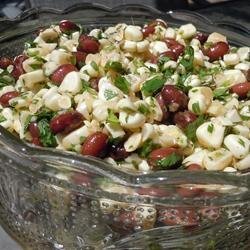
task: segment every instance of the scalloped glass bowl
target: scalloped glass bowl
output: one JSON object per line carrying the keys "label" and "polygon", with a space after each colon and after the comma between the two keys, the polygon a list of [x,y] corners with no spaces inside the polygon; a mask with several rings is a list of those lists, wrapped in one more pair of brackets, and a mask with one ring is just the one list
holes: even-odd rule
{"label": "scalloped glass bowl", "polygon": [[[250,191],[250,173],[238,173],[234,174],[213,172],[188,172],[179,170],[154,172],[149,174],[141,174],[125,173],[118,170],[100,160],[89,157],[83,157],[60,151],[33,147],[26,144],[4,129],[0,127],[0,220],[3,227],[19,242],[25,247],[33,249],[190,249],[247,249],[250,243],[249,239],[250,229],[249,223]],[[34,9],[25,13],[16,20],[6,20],[1,22],[0,55],[14,56],[22,51],[24,42],[31,38],[33,33],[39,28],[66,18],[83,24],[86,29],[94,27],[104,27],[120,22],[142,24],[154,18],[162,18],[172,25],[176,26],[187,22],[192,22],[201,30],[209,32],[219,31],[227,35],[234,45],[247,45],[249,32],[246,28],[239,26],[239,34],[232,32],[233,24],[222,24],[231,28],[225,30],[202,16],[188,12],[178,12],[162,13],[151,8],[135,5],[119,7],[112,10],[94,5],[78,5],[64,11]]]}

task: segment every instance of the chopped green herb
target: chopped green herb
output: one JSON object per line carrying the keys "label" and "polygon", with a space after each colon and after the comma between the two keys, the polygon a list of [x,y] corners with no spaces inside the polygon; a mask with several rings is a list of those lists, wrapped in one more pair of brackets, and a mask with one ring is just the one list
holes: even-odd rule
{"label": "chopped green herb", "polygon": [[129,94],[129,88],[130,84],[129,83],[126,79],[126,78],[120,75],[116,77],[114,81],[115,86],[119,88],[123,93],[128,94]]}
{"label": "chopped green herb", "polygon": [[43,119],[38,122],[38,126],[40,134],[40,139],[43,145],[43,146],[48,147],[55,147],[57,144],[55,137],[52,133],[50,126],[47,120]]}
{"label": "chopped green herb", "polygon": [[245,147],[245,143],[240,137],[238,140],[238,143],[244,147]]}
{"label": "chopped green herb", "polygon": [[32,115],[28,115],[24,123],[24,133],[27,132],[29,125],[31,121]]}
{"label": "chopped green herb", "polygon": [[44,63],[48,62],[47,61],[47,60],[39,56],[35,56],[34,59],[39,62]]}
{"label": "chopped green herb", "polygon": [[38,63],[34,63],[29,65],[33,70],[36,70],[41,69],[42,65],[43,64]]}
{"label": "chopped green herb", "polygon": [[153,143],[154,142],[150,139],[149,139],[145,141],[142,146],[138,149],[137,150],[139,156],[143,158],[149,157],[148,156],[151,152],[153,150],[157,148],[158,146],[157,144]]}
{"label": "chopped green herb", "polygon": [[180,59],[180,64],[184,66],[185,67],[187,71],[192,71],[193,69],[194,54],[194,50],[191,46],[187,46],[185,49],[184,54],[181,60]]}
{"label": "chopped green herb", "polygon": [[113,124],[111,125],[116,125],[120,123],[118,118],[115,114],[111,109],[108,109],[108,115],[107,122]]}
{"label": "chopped green herb", "polygon": [[207,130],[209,133],[213,133],[214,129],[214,123],[213,125],[212,123],[208,125]]}
{"label": "chopped green herb", "polygon": [[124,73],[124,70],[121,63],[117,61],[108,61],[105,66],[105,70],[107,71],[112,70],[118,73]]}
{"label": "chopped green herb", "polygon": [[11,85],[15,83],[15,79],[12,76],[7,70],[3,70],[0,74],[0,89],[8,85]]}
{"label": "chopped green herb", "polygon": [[173,153],[169,155],[160,160],[157,161],[157,166],[164,169],[170,168],[178,163],[182,161],[182,157],[179,154]]}
{"label": "chopped green herb", "polygon": [[31,41],[27,42],[25,42],[24,45],[24,49],[27,50],[30,48],[34,48],[37,47],[38,43]]}
{"label": "chopped green herb", "polygon": [[192,109],[195,114],[200,114],[201,110],[200,109],[199,103],[197,102],[192,104]]}
{"label": "chopped green herb", "polygon": [[150,114],[150,112],[149,108],[145,105],[144,104],[140,104],[138,108],[138,111],[143,114],[146,115]]}
{"label": "chopped green herb", "polygon": [[174,69],[170,68],[166,68],[168,69],[164,69],[162,70],[165,78],[168,79],[174,74]]}
{"label": "chopped green herb", "polygon": [[218,67],[210,68],[210,69],[203,67],[205,68],[200,68],[198,72],[197,73],[200,79],[202,80],[208,76],[210,76],[218,73],[221,69]]}
{"label": "chopped green herb", "polygon": [[37,121],[43,120],[47,120],[50,121],[56,114],[57,113],[46,108],[45,108],[41,110],[34,115],[37,117]]}
{"label": "chopped green herb", "polygon": [[214,98],[219,100],[221,101],[225,101],[226,99],[230,94],[228,89],[226,88],[218,88],[214,90],[213,93]]}
{"label": "chopped green herb", "polygon": [[1,123],[7,120],[3,115],[0,115],[0,123]]}
{"label": "chopped green herb", "polygon": [[178,81],[176,85],[176,87],[183,91],[183,92],[188,93],[188,91],[193,87],[189,86],[185,86],[184,83],[186,80],[191,74],[190,71],[189,73],[180,75],[178,79]]}
{"label": "chopped green herb", "polygon": [[149,96],[154,94],[158,91],[164,86],[165,80],[163,77],[159,76],[154,76],[156,77],[152,78],[151,79],[146,81],[143,85],[141,89],[141,90],[144,94],[145,96]]}
{"label": "chopped green herb", "polygon": [[110,89],[105,89],[104,94],[105,99],[108,100],[112,99],[118,95],[118,94],[113,91]]}
{"label": "chopped green herb", "polygon": [[99,71],[98,65],[97,65],[95,61],[92,61],[90,64],[95,71]]}
{"label": "chopped green herb", "polygon": [[159,57],[158,63],[160,66],[164,65],[164,63],[169,61],[170,59],[170,58],[166,56],[163,56]]}
{"label": "chopped green herb", "polygon": [[198,127],[206,121],[206,117],[202,115],[200,116],[193,122],[188,125],[184,131],[188,139],[194,142],[196,142],[197,138],[196,137],[196,131]]}
{"label": "chopped green herb", "polygon": [[96,91],[92,88],[91,89],[90,83],[84,80],[82,80],[82,89],[84,93],[86,91],[93,95],[96,95]]}

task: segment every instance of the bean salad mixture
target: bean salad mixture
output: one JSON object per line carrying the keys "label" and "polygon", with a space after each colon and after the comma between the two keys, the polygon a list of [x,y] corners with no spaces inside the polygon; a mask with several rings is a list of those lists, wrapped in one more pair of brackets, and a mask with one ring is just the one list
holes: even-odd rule
{"label": "bean salad mixture", "polygon": [[13,59],[8,57],[0,57],[0,125],[12,132],[18,134],[20,138],[39,146],[56,148],[101,158],[124,171],[148,172],[158,170],[182,169],[193,170],[216,170],[230,172],[248,169],[250,165],[250,48],[230,46],[226,36],[216,32],[209,34],[199,32],[193,24],[186,24],[179,27],[170,27],[164,20],[156,19],[141,27],[122,23],[103,29],[96,29],[86,32],[82,26],[66,20],[41,30],[35,39],[24,44],[24,52]]}

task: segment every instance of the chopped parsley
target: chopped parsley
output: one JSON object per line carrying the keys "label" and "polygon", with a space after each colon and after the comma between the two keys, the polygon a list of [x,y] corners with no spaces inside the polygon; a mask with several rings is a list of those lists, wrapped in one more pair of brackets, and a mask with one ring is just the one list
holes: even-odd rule
{"label": "chopped parsley", "polygon": [[160,66],[165,65],[163,64],[167,62],[171,59],[170,58],[166,56],[163,56],[159,57],[158,63]]}
{"label": "chopped parsley", "polygon": [[198,102],[192,104],[192,109],[195,114],[200,114],[201,112],[200,107]]}
{"label": "chopped parsley", "polygon": [[181,60],[180,59],[180,64],[184,66],[187,71],[192,71],[193,69],[194,54],[194,50],[191,46],[187,46],[185,49],[184,54]]}
{"label": "chopped parsley", "polygon": [[209,133],[213,133],[214,129],[214,123],[213,125],[212,123],[208,125],[207,130]]}
{"label": "chopped parsley", "polygon": [[45,108],[35,114],[36,118],[37,116],[37,121],[44,120],[44,119],[50,121],[56,114],[57,113],[46,108]]}
{"label": "chopped parsley", "polygon": [[164,86],[165,80],[163,77],[160,76],[156,76],[150,79],[145,82],[144,83],[141,89],[145,96],[150,96],[154,94],[158,91]]}
{"label": "chopped parsley", "polygon": [[24,133],[27,131],[32,118],[32,115],[28,115],[24,123]]}
{"label": "chopped parsley", "polygon": [[150,114],[150,110],[149,109],[146,105],[142,104],[140,104],[138,108],[138,111],[144,115],[146,115]]}
{"label": "chopped parsley", "polygon": [[153,150],[157,148],[158,146],[157,144],[153,143],[154,142],[150,139],[149,139],[145,141],[142,146],[138,149],[137,150],[138,155],[143,158],[149,157],[148,156],[151,152]]}
{"label": "chopped parsley", "polygon": [[90,64],[95,71],[99,71],[98,65],[97,65],[95,61],[92,61]]}
{"label": "chopped parsley", "polygon": [[204,115],[200,115],[202,116],[199,116],[196,120],[189,124],[188,125],[185,129],[184,131],[188,139],[194,142],[196,142],[197,138],[196,137],[196,131],[198,127],[206,121],[206,117]]}
{"label": "chopped parsley", "polygon": [[7,120],[3,115],[0,115],[0,123],[1,123]]}
{"label": "chopped parsley", "polygon": [[96,91],[90,86],[90,83],[84,80],[80,81],[82,82],[82,89],[84,93],[86,91],[93,95],[96,95]]}
{"label": "chopped parsley", "polygon": [[182,156],[178,155],[180,154],[173,153],[165,157],[164,158],[157,161],[157,166],[163,169],[167,169],[172,167],[178,163],[182,161]]}
{"label": "chopped parsley", "polygon": [[226,99],[230,94],[228,89],[226,88],[218,88],[214,90],[213,93],[214,98],[219,100],[221,101],[225,101]]}
{"label": "chopped parsley", "polygon": [[120,75],[116,77],[114,81],[115,86],[119,88],[124,94],[129,94],[129,87],[130,85],[126,78]]}
{"label": "chopped parsley", "polygon": [[52,133],[50,126],[47,120],[43,119],[38,122],[38,126],[40,135],[40,139],[43,146],[48,147],[55,147],[57,144],[55,137]]}
{"label": "chopped parsley", "polygon": [[118,73],[124,73],[124,70],[121,63],[117,61],[108,61],[105,66],[105,70],[107,71],[112,70]]}
{"label": "chopped parsley", "polygon": [[190,71],[189,73],[180,75],[178,79],[178,81],[176,85],[176,87],[183,91],[184,92],[186,93],[193,87],[189,86],[185,86],[184,83],[186,80],[191,74]]}
{"label": "chopped parsley", "polygon": [[38,44],[38,43],[32,41],[28,41],[24,43],[24,49],[27,50],[30,48],[36,48]]}
{"label": "chopped parsley", "polygon": [[238,143],[244,147],[245,147],[245,143],[240,137],[238,140]]}
{"label": "chopped parsley", "polygon": [[110,89],[105,89],[104,94],[105,99],[108,100],[112,99],[118,95],[118,94],[113,91]]}
{"label": "chopped parsley", "polygon": [[107,122],[113,125],[116,125],[120,123],[118,118],[115,114],[111,109],[108,109],[108,115]]}

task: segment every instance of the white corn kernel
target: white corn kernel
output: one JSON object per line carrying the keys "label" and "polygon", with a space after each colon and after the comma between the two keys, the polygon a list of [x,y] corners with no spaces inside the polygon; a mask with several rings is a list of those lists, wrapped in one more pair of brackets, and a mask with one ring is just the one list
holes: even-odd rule
{"label": "white corn kernel", "polygon": [[244,63],[237,63],[239,64],[235,65],[234,69],[237,69],[243,71],[248,71],[250,68],[250,64]]}
{"label": "white corn kernel", "polygon": [[207,43],[213,43],[222,42],[226,42],[227,44],[227,38],[223,35],[219,33],[215,32],[212,33],[208,36]]}
{"label": "white corn kernel", "polygon": [[247,156],[236,163],[235,166],[238,170],[244,170],[250,168],[250,154],[247,155]]}
{"label": "white corn kernel", "polygon": [[105,123],[105,127],[111,135],[113,139],[114,138],[122,137],[126,134],[125,133],[121,126],[118,124],[112,125],[114,124],[109,123]]}
{"label": "white corn kernel", "polygon": [[250,139],[250,130],[247,126],[239,125],[239,124],[233,127],[233,129],[234,133],[238,134],[245,137],[245,138]]}
{"label": "white corn kernel", "polygon": [[240,59],[237,53],[231,53],[229,54],[225,54],[223,57],[223,59],[226,65],[229,66],[238,64]]}
{"label": "white corn kernel", "polygon": [[194,54],[194,62],[193,60],[194,65],[196,65],[203,66],[204,64],[204,56],[202,52],[200,51],[195,51]]}
{"label": "white corn kernel", "polygon": [[71,59],[71,55],[68,53],[62,50],[53,50],[49,56],[49,61],[52,61],[58,64],[58,65],[70,63]]}
{"label": "white corn kernel", "polygon": [[154,41],[150,43],[149,48],[150,52],[154,55],[158,55],[168,50],[168,48],[165,42],[159,41]]}
{"label": "white corn kernel", "polygon": [[225,115],[226,119],[227,118],[234,123],[236,123],[242,121],[242,120],[238,112],[235,108],[232,109],[227,111]]}
{"label": "white corn kernel", "polygon": [[187,24],[180,26],[180,27],[178,31],[179,35],[180,33],[181,35],[184,39],[188,39],[194,36],[196,32],[196,27],[192,24]]}
{"label": "white corn kernel", "polygon": [[191,98],[190,99],[188,103],[188,110],[196,114],[204,114],[206,111],[208,107],[208,105],[206,105],[206,100],[204,96],[205,95],[198,94],[193,97]]}
{"label": "white corn kernel", "polygon": [[150,167],[146,160],[142,160],[142,162],[138,164],[138,170],[141,171],[146,172],[150,171]]}
{"label": "white corn kernel", "polygon": [[55,62],[51,61],[47,62],[43,65],[43,68],[45,76],[49,76],[57,69],[59,65]]}
{"label": "white corn kernel", "polygon": [[166,38],[170,38],[175,39],[176,35],[176,32],[173,28],[169,27],[168,27],[165,32],[165,36]]}
{"label": "white corn kernel", "polygon": [[203,162],[204,166],[207,170],[212,171],[222,170],[229,166],[231,163],[233,159],[233,156],[231,152],[225,149],[222,148],[215,151],[205,154]]}
{"label": "white corn kernel", "polygon": [[183,164],[186,166],[188,166],[192,164],[197,164],[201,166],[202,167],[204,157],[207,151],[205,150],[200,150],[202,149],[198,150],[197,150],[192,154],[187,157],[183,160]]}
{"label": "white corn kernel", "polygon": [[130,129],[134,129],[137,128],[142,127],[145,122],[145,116],[139,113],[137,113],[129,114],[123,111],[119,113],[119,120],[122,127]]}
{"label": "white corn kernel", "polygon": [[123,50],[129,52],[136,52],[137,48],[137,42],[125,40],[123,46]]}
{"label": "white corn kernel", "polygon": [[142,139],[141,141],[142,143],[151,138],[154,137],[155,133],[153,125],[149,123],[145,123],[143,127],[142,128],[141,135],[142,133]]}
{"label": "white corn kernel", "polygon": [[134,103],[130,100],[132,99],[126,98],[124,98],[120,100],[117,104],[118,109],[126,111],[136,111],[136,107]]}
{"label": "white corn kernel", "polygon": [[142,137],[141,133],[135,132],[137,133],[133,133],[127,140],[124,144],[124,147],[127,152],[132,152],[134,151],[140,146]]}
{"label": "white corn kernel", "polygon": [[216,123],[210,122],[206,122],[197,128],[196,133],[197,138],[200,144],[208,148],[220,148],[221,145],[223,141],[224,135],[225,127],[220,125]]}
{"label": "white corn kernel", "polygon": [[34,89],[34,85],[38,83],[40,83],[46,80],[45,76],[43,72],[44,71],[40,69],[38,70],[37,70],[24,74],[20,76],[20,80],[22,80],[24,84],[25,87],[29,89]]}
{"label": "white corn kernel", "polygon": [[230,99],[224,106],[226,110],[230,110],[235,108],[236,109],[240,108],[239,107],[239,102],[237,98],[234,97]]}
{"label": "white corn kernel", "polygon": [[240,135],[238,135],[230,134],[225,137],[224,142],[225,145],[230,151],[234,156],[235,158],[240,159],[244,158],[249,152],[250,142],[248,139]]}
{"label": "white corn kernel", "polygon": [[137,45],[137,52],[140,53],[147,51],[147,50],[149,46],[149,41],[147,40],[142,40],[144,41],[137,42],[136,47]]}
{"label": "white corn kernel", "polygon": [[223,169],[224,172],[233,173],[231,172],[236,172],[237,170],[235,168],[231,167],[226,167],[227,168]]}
{"label": "white corn kernel", "polygon": [[90,77],[96,77],[100,74],[99,73],[98,69],[94,68],[91,64],[87,64],[83,66],[80,70],[81,74],[82,73],[86,72]]}
{"label": "white corn kernel", "polygon": [[138,26],[134,26],[130,25],[126,27],[124,33],[126,41],[127,40],[137,42],[142,40],[143,38],[143,34],[140,27]]}
{"label": "white corn kernel", "polygon": [[82,87],[82,85],[79,72],[74,71],[69,73],[64,77],[64,78],[61,84],[58,89],[59,94],[60,93],[64,93],[67,92],[73,94],[71,95],[75,95],[81,91]]}
{"label": "white corn kernel", "polygon": [[249,60],[250,56],[250,48],[248,47],[242,47],[237,50],[237,54],[239,55],[240,59],[240,61],[244,61]]}
{"label": "white corn kernel", "polygon": [[225,109],[223,105],[217,100],[214,100],[208,108],[206,112],[210,115],[213,116],[219,116],[224,115],[225,111]]}
{"label": "white corn kernel", "polygon": [[201,82],[198,76],[196,75],[191,75],[189,76],[188,76],[184,82],[184,85],[190,87],[196,87],[202,84],[201,83]]}

